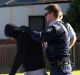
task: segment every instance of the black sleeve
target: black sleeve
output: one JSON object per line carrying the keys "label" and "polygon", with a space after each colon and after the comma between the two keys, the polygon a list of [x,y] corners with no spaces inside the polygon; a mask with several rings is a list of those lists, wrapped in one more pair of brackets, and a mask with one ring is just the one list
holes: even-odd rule
{"label": "black sleeve", "polygon": [[6,24],[4,31],[5,35],[8,37],[10,37],[17,38],[17,37],[21,31],[20,31],[19,27],[16,26],[12,24]]}

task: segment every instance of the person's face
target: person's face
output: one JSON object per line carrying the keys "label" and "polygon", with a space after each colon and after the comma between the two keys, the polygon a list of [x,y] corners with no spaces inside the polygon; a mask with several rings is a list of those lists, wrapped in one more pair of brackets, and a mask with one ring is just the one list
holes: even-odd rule
{"label": "person's face", "polygon": [[44,15],[45,13],[45,19],[47,23],[49,23],[55,19],[53,12],[48,12],[46,9]]}

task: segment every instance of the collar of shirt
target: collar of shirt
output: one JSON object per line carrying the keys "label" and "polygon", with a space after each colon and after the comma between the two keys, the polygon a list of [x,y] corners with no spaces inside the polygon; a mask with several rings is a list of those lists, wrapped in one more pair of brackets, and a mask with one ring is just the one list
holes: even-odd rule
{"label": "collar of shirt", "polygon": [[58,24],[56,23],[62,20],[58,19],[53,21],[49,24],[49,26],[53,26],[53,24],[56,25],[54,24]]}

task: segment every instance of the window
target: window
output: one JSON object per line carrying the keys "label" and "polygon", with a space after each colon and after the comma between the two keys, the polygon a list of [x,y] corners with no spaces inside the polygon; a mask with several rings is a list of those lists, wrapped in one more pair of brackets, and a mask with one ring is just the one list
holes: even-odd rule
{"label": "window", "polygon": [[44,16],[29,16],[29,25],[31,29],[38,31],[43,31],[45,27],[45,20]]}

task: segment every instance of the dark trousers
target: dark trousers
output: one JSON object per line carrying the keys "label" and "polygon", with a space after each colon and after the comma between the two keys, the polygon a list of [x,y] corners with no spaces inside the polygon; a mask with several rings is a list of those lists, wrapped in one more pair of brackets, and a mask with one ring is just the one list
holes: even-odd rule
{"label": "dark trousers", "polygon": [[[60,66],[56,65],[52,65],[50,71],[50,75],[73,75],[71,74],[72,70],[71,64],[70,64],[66,66],[68,67],[66,68],[62,68],[64,69],[62,70]],[[70,72],[66,72],[62,71],[65,70]]]}

